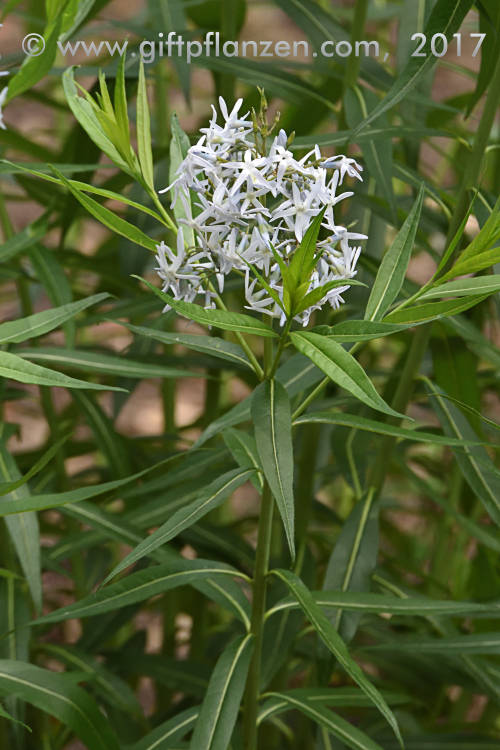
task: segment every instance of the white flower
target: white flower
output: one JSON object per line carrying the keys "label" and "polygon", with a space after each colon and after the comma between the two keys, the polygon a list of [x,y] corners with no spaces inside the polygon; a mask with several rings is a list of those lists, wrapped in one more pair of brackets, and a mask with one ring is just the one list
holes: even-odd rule
{"label": "white flower", "polygon": [[[324,210],[322,237],[317,244],[322,251],[310,280],[308,292],[331,282],[354,277],[360,246],[352,247],[350,241],[366,239],[365,235],[353,232],[335,222],[335,205],[354,194],[350,191],[336,193],[345,175],[360,179],[361,166],[351,158],[340,155],[324,161],[318,145],[298,160],[288,148],[288,136],[282,129],[262,154],[258,148],[249,114],[240,114],[242,99],[238,100],[231,111],[220,97],[221,124],[214,107],[212,117],[197,143],[190,147],[171,185],[159,192],[172,191],[172,206],[180,200],[185,218],[178,220],[194,238],[194,247],[186,248],[184,233],[180,231],[175,252],[163,243],[158,246],[158,271],[166,290],[170,290],[176,298],[190,301],[202,293],[207,306],[214,306],[214,294],[211,279],[215,279],[219,292],[223,291],[226,276],[234,272],[244,274],[246,308],[280,319],[281,326],[287,321],[281,305],[284,295],[282,273],[274,253],[279,253],[285,264],[289,262],[315,216]],[[336,309],[343,301],[342,295],[349,287],[349,283],[326,292],[323,298],[294,318],[306,326],[311,314],[326,302]],[[268,287],[263,286],[252,268],[265,276]]]}
{"label": "white flower", "polygon": [[340,170],[340,184],[342,184],[346,172],[351,177],[362,180],[360,173],[364,168],[356,162],[353,158],[349,158],[343,155],[339,155],[322,162],[321,166],[325,168],[334,168]]}

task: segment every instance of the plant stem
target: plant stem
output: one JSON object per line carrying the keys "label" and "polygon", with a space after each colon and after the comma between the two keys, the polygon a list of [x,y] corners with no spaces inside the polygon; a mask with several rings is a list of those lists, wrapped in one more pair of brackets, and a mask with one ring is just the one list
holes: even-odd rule
{"label": "plant stem", "polygon": [[[254,636],[254,648],[247,681],[245,697],[243,726],[244,750],[257,750],[257,738],[258,730],[257,723],[260,689],[261,667],[266,601],[267,578],[273,527],[274,499],[266,479],[262,491],[260,513],[257,534],[257,542],[252,592],[252,604],[251,631]],[[264,339],[264,372],[269,373],[276,362],[273,358],[273,343],[271,339]],[[286,336],[282,334],[281,341],[285,340]]]}
{"label": "plant stem", "polygon": [[257,750],[257,727],[258,705],[260,690],[261,663],[263,642],[268,566],[273,523],[274,500],[266,481],[262,491],[261,507],[258,528],[258,536],[253,584],[253,591],[251,629],[255,639],[254,649],[247,682],[243,729],[245,750]]}
{"label": "plant stem", "polygon": [[[351,43],[354,47],[355,43],[361,41],[364,33],[368,7],[368,0],[357,0],[355,6],[351,34]],[[344,85],[345,89],[355,85],[358,77],[361,59],[358,55],[351,54],[347,59],[345,74]]]}
{"label": "plant stem", "polygon": [[[469,202],[469,193],[479,181],[483,160],[484,153],[488,144],[489,135],[497,112],[500,93],[500,56],[498,56],[494,73],[489,86],[484,108],[478,128],[476,132],[473,147],[468,157],[454,212],[450,224],[447,238],[448,242],[453,238],[461,223],[467,211]],[[459,247],[458,245],[450,260],[449,265],[453,260]]]}

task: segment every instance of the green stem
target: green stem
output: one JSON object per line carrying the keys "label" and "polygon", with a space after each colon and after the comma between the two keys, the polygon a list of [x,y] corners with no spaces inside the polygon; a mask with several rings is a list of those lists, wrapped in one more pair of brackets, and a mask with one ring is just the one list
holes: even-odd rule
{"label": "green stem", "polygon": [[[476,132],[473,147],[468,157],[454,212],[450,224],[447,238],[449,243],[459,228],[468,208],[470,191],[476,186],[480,177],[484,153],[488,144],[489,135],[497,112],[500,90],[500,56],[498,56],[494,73],[489,86],[484,108],[478,128]],[[449,266],[453,262],[458,246],[450,259]]]}
{"label": "green stem", "polygon": [[274,500],[267,482],[265,482],[262,494],[260,514],[258,528],[258,536],[253,584],[251,631],[255,638],[254,649],[247,682],[243,729],[245,750],[257,750],[257,723],[260,688],[261,666],[266,599],[267,579],[273,522]]}
{"label": "green stem", "polygon": [[[264,378],[264,371],[255,356],[252,350],[240,332],[236,331],[235,335],[240,345],[245,352],[255,371],[260,380]],[[221,297],[217,294],[215,294],[215,300],[219,308],[227,312],[227,308]],[[212,291],[215,291],[213,286],[209,281],[209,286]],[[265,339],[265,343],[271,341],[271,339]]]}
{"label": "green stem", "polygon": [[[409,347],[402,374],[397,386],[391,405],[395,411],[404,412],[411,397],[413,390],[414,378],[419,369],[422,358],[427,346],[430,336],[432,324],[417,328]],[[385,437],[381,442],[378,457],[374,464],[369,483],[377,491],[381,489],[386,475],[389,458],[395,441],[394,437]],[[389,423],[398,421],[394,418],[387,418]]]}
{"label": "green stem", "polygon": [[279,343],[277,348],[276,355],[270,369],[268,376],[270,378],[274,377],[274,375],[278,367],[281,356],[286,343],[292,322],[292,318],[288,319],[284,329],[280,337]]}
{"label": "green stem", "polygon": [[[254,636],[254,650],[247,680],[245,699],[243,724],[244,750],[258,750],[257,740],[258,730],[257,724],[260,690],[261,668],[266,602],[267,578],[273,529],[274,499],[267,481],[264,481],[257,535],[257,542],[252,591],[252,604],[251,631]],[[273,365],[273,343],[271,339],[265,339],[264,346],[264,372],[269,372]]]}
{"label": "green stem", "polygon": [[[351,35],[351,43],[354,47],[355,43],[361,41],[364,35],[365,26],[368,8],[368,0],[357,0],[354,10],[354,14]],[[344,83],[345,89],[355,85],[357,80],[360,67],[361,59],[359,55],[351,54],[347,59]]]}

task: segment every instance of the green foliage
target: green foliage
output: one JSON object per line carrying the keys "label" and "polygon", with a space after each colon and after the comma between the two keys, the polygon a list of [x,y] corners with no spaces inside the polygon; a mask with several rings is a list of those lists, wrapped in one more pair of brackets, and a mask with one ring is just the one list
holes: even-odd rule
{"label": "green foliage", "polygon": [[[262,3],[177,0],[149,0],[123,18],[107,0],[50,0],[24,4],[11,0],[1,9],[2,34],[43,32],[45,51],[31,57],[3,53],[7,91],[0,134],[0,517],[0,747],[15,750],[181,750],[398,750],[480,750],[500,743],[500,473],[498,458],[500,231],[498,109],[500,11],[496,0],[376,1],[275,0]],[[298,159],[317,144],[360,160],[364,179],[347,211],[335,206],[335,222],[367,236],[343,306],[315,311],[306,330],[293,319],[345,279],[317,287],[313,273],[322,248],[324,214],[317,215],[292,253],[270,246],[285,283],[281,299],[266,272],[246,264],[284,313],[281,321],[244,310],[244,272],[233,272],[221,297],[216,276],[204,278],[214,309],[176,299],[160,290],[153,256],[162,241],[175,249],[180,226],[187,255],[197,246],[179,196],[157,192],[175,181],[179,167],[220,93],[231,107],[241,95],[244,111],[258,108],[264,87],[271,112],[281,111],[280,127],[297,132],[288,145]],[[161,29],[196,42],[212,29],[226,42],[270,25],[312,43],[308,61],[201,53],[190,62],[174,54],[140,61],[140,41]],[[129,40],[127,55],[84,59],[78,68],[58,51],[58,42],[96,38],[110,17],[117,38]],[[378,39],[382,53],[378,58],[320,54],[324,41]],[[470,32],[486,33],[479,55],[470,56]],[[448,59],[431,52],[435,34],[448,42]],[[414,32],[425,33],[424,56],[415,56]],[[193,216],[200,214],[199,197],[191,193]],[[337,192],[352,188],[349,175]]]}

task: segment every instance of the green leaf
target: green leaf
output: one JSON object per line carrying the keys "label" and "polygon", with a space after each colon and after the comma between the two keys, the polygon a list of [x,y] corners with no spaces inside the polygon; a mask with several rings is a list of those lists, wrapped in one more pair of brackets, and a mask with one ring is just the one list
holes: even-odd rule
{"label": "green leaf", "polygon": [[209,578],[218,580],[218,577],[244,577],[235,569],[228,565],[200,559],[190,560],[180,558],[160,565],[154,565],[144,570],[132,573],[118,582],[108,585],[70,605],[35,620],[32,624],[41,625],[63,621],[68,619],[88,617],[103,614],[150,598],[182,586],[205,581]]}
{"label": "green leaf", "polygon": [[202,704],[198,718],[196,722],[189,750],[227,750],[237,718],[245,685],[253,648],[253,635],[249,634],[236,639],[227,646],[218,660],[210,680],[205,698]]}
{"label": "green leaf", "polygon": [[327,375],[336,383],[368,406],[389,415],[404,418],[404,416],[395,411],[388,406],[378,393],[361,366],[342,346],[330,338],[310,332],[292,332],[290,336],[293,344],[301,352],[307,356]]}
{"label": "green leaf", "polygon": [[316,602],[304,583],[292,572],[280,569],[275,569],[270,572],[282,580],[296,599],[304,613],[321,639],[337,659],[343,668],[372,701],[388,722],[402,747],[403,743],[397,721],[382,695],[367,678],[359,666],[351,657],[344,642]]}
{"label": "green leaf", "polygon": [[147,94],[146,82],[144,72],[144,65],[141,57],[139,68],[139,73],[137,99],[137,139],[139,159],[142,175],[147,186],[154,191],[153,161],[152,152],[149,108]]}
{"label": "green leaf", "polygon": [[289,709],[296,709],[341,740],[347,746],[356,750],[382,750],[381,746],[362,731],[354,726],[338,715],[329,710],[328,708],[320,703],[312,703],[292,693],[284,692],[272,692],[267,695],[279,701],[283,701]]}
{"label": "green leaf", "polygon": [[23,342],[28,339],[37,337],[48,333],[90,306],[110,297],[107,293],[101,293],[83,299],[76,302],[34,314],[14,321],[10,321],[0,324],[0,344]]}
{"label": "green leaf", "polygon": [[118,710],[125,711],[137,717],[142,716],[142,710],[133,690],[127,683],[108,668],[98,661],[96,657],[73,645],[64,645],[48,643],[44,643],[40,646],[45,652],[60,660],[74,669],[88,674],[97,695],[110,706],[118,708]]}
{"label": "green leaf", "polygon": [[287,277],[290,283],[286,283],[287,279],[284,279],[285,283],[285,288],[290,296],[292,307],[292,315],[301,300],[297,298],[297,293],[301,285],[309,282],[313,270],[316,264],[316,244],[326,208],[325,206],[315,217],[310,224],[302,240],[293,255],[288,268]]}
{"label": "green leaf", "polygon": [[421,213],[424,193],[424,188],[422,184],[417,198],[411,210],[389,249],[385,254],[379,268],[366,306],[365,319],[376,321],[380,320],[384,315],[401,290],[413,247]]}
{"label": "green leaf", "polygon": [[339,411],[309,412],[297,418],[293,424],[297,425],[311,423],[330,424],[349,427],[379,434],[383,434],[416,442],[422,442],[446,446],[461,447],[467,445],[479,444],[483,442],[476,436],[475,440],[469,441],[436,434],[416,429],[409,429],[370,419],[360,416]]}
{"label": "green leaf", "polygon": [[56,56],[57,50],[57,43],[61,29],[62,16],[58,15],[54,20],[54,23],[48,23],[43,34],[45,45],[42,54],[31,56],[26,56],[18,72],[9,81],[7,96],[6,102],[30,89],[50,72]]}
{"label": "green leaf", "polygon": [[[345,707],[371,707],[372,702],[358,687],[345,687],[323,688],[317,688],[300,688],[289,690],[283,693],[267,693],[265,698],[269,698],[261,708],[259,714],[259,723],[274,714],[288,709],[288,704],[285,700],[285,696],[290,696],[306,702],[313,706],[319,703],[324,706]],[[384,692],[384,696],[389,704],[395,704],[408,702],[409,698],[403,694]]]}
{"label": "green leaf", "polygon": [[132,745],[127,745],[126,750],[165,750],[178,746],[178,742],[192,729],[198,717],[200,708],[196,707],[192,707],[178,714],[160,725]]}
{"label": "green leaf", "polygon": [[[489,515],[500,526],[500,472],[493,463],[484,447],[468,445],[459,451],[454,451],[457,463],[464,478],[476,496],[480,499]],[[477,436],[466,418],[457,407],[446,399],[446,394],[436,386],[426,380],[426,388],[431,398],[431,403],[446,434],[462,440],[477,440]]]}
{"label": "green leaf", "polygon": [[171,345],[178,344],[208,355],[217,357],[223,359],[239,366],[243,365],[248,368],[253,369],[244,352],[239,345],[225,340],[221,338],[203,335],[164,332],[156,329],[143,326],[132,325],[122,321],[118,321],[120,325],[124,326],[134,333],[151,338],[167,345]]}
{"label": "green leaf", "polygon": [[[327,611],[340,608],[347,611],[368,614],[388,614],[411,617],[418,616],[426,617],[433,616],[449,617],[454,616],[474,617],[497,616],[500,611],[500,604],[495,601],[490,604],[466,601],[438,600],[420,596],[401,598],[395,596],[369,592],[312,591],[312,595],[317,605]],[[301,607],[296,598],[288,597],[275,604],[266,614],[268,618],[280,612]]]}
{"label": "green leaf", "polygon": [[25,484],[34,476],[40,472],[52,459],[56,455],[63,445],[68,439],[70,435],[68,434],[54,443],[42,456],[42,457],[31,466],[26,474],[15,480],[7,482],[0,482],[0,496],[8,494]]}
{"label": "green leaf", "polygon": [[500,248],[496,246],[500,240],[500,197],[496,203],[489,217],[480,231],[469,245],[464,250],[458,258],[454,266],[439,280],[442,282],[454,277],[478,272],[496,264],[500,261]]}
{"label": "green leaf", "polygon": [[474,654],[483,655],[500,655],[500,635],[496,632],[482,632],[452,637],[428,638],[413,638],[391,639],[390,643],[381,643],[363,647],[367,650],[392,650],[396,652],[407,651],[414,653],[436,654],[440,656],[455,655],[470,655]]}
{"label": "green leaf", "polygon": [[11,379],[19,382],[40,385],[71,388],[81,388],[99,390],[106,390],[123,391],[124,389],[116,387],[108,386],[82,381],[38,365],[9,352],[0,352],[0,377]]}
{"label": "green leaf", "polygon": [[[36,513],[31,512],[15,513],[4,519],[22,569],[27,581],[34,604],[37,611],[41,611],[42,603],[41,562],[40,553],[40,537],[38,519]],[[0,442],[0,475],[5,482],[14,482],[21,476],[15,461],[6,448],[4,438]],[[5,502],[9,502],[13,505],[29,497],[30,494],[26,484],[11,491],[5,498]]]}
{"label": "green leaf", "polygon": [[119,743],[112,729],[94,701],[85,690],[75,685],[72,677],[67,674],[55,673],[27,663],[5,659],[0,661],[0,692],[5,695],[14,695],[44,711],[51,717],[55,717],[74,732],[82,741],[89,750],[119,750]]}
{"label": "green leaf", "polygon": [[104,152],[111,160],[114,164],[131,176],[136,177],[136,174],[122,157],[117,149],[104,130],[100,122],[92,105],[88,99],[78,95],[74,77],[74,72],[75,66],[70,66],[63,74],[62,79],[64,92],[68,103],[74,116],[84,130],[94,143],[98,146],[99,150]]}
{"label": "green leaf", "polygon": [[424,30],[426,36],[425,57],[411,57],[406,66],[383,99],[358,126],[351,135],[354,141],[357,135],[384,112],[393,107],[408,95],[420,80],[435,64],[438,58],[430,52],[430,41],[435,33],[443,33],[449,41],[455,32],[457,32],[472,4],[472,0],[437,0],[430,15]]}
{"label": "green leaf", "polygon": [[440,284],[425,292],[419,297],[420,300],[441,297],[453,296],[458,297],[477,295],[490,295],[500,290],[500,275],[486,275],[484,276],[462,279]]}
{"label": "green leaf", "polygon": [[267,337],[277,337],[276,333],[267,325],[258,319],[245,314],[235,313],[223,310],[206,309],[198,305],[177,300],[140,277],[133,275],[140,280],[164,302],[174,309],[177,313],[186,318],[206,326],[212,326],[226,330]]}
{"label": "green leaf", "polygon": [[127,555],[120,562],[106,578],[105,583],[114,577],[124,569],[150,553],[177,536],[183,530],[188,528],[214,508],[219,507],[232,493],[238,487],[248,480],[253,473],[253,470],[243,469],[236,469],[224,474],[203,489],[194,500],[177,511],[164,523],[157,529],[149,535]]}
{"label": "green leaf", "polygon": [[340,343],[346,343],[371,340],[380,338],[406,330],[408,326],[368,320],[348,320],[331,326],[319,326],[313,329],[313,332],[330,336],[336,341]]}
{"label": "green leaf", "polygon": [[278,507],[282,520],[292,560],[295,559],[294,524],[293,467],[294,467],[293,454],[291,412],[290,402],[286,391],[279,381],[273,379],[262,382],[253,393],[251,405],[251,412],[258,454],[265,476]]}
{"label": "green leaf", "polygon": [[263,488],[263,481],[262,468],[260,464],[256,441],[253,436],[246,432],[232,428],[227,428],[222,435],[228,449],[238,465],[242,468],[247,469],[254,469],[254,475],[249,479],[260,494]]}
{"label": "green leaf", "polygon": [[[365,592],[370,589],[371,577],[377,562],[379,540],[378,521],[378,504],[373,503],[374,492],[372,488],[357,502],[343,526],[327,565],[323,587],[325,591],[331,590]],[[331,619],[336,629],[346,643],[353,639],[359,624],[360,617],[358,613],[345,614],[339,609]]]}
{"label": "green leaf", "polygon": [[0,499],[0,515],[9,515],[13,513],[34,510],[41,510],[66,504],[79,502],[119,488],[144,476],[148,473],[170,463],[179,458],[179,453],[125,478],[103,483],[58,493],[52,493],[35,495],[16,501],[15,508],[10,500]]}
{"label": "green leaf", "polygon": [[60,181],[89,213],[100,222],[114,233],[122,236],[134,243],[156,253],[157,244],[154,240],[150,239],[142,230],[127,221],[89,197],[82,191],[74,186],[56,167],[52,166],[53,171]]}
{"label": "green leaf", "polygon": [[[315,384],[321,379],[321,372],[308,358],[296,353],[286,363],[279,368],[276,374],[276,379],[282,383],[291,398]],[[242,423],[250,419],[250,406],[252,397],[248,396],[211,424],[196,441],[195,446],[198,448],[211,438],[229,427]]]}
{"label": "green leaf", "polygon": [[[74,188],[85,192],[89,192],[111,200],[120,202],[152,217],[159,222],[166,225],[164,218],[154,210],[120,193],[93,185],[77,180],[70,179],[69,182]],[[40,164],[31,165],[11,162],[5,159],[1,159],[0,164],[10,165],[12,171],[25,172],[33,175],[51,183],[61,185],[60,180],[52,175],[46,174],[43,170],[49,170],[51,166]],[[86,165],[75,165],[75,169],[69,169],[68,172],[81,171],[88,171],[89,167]],[[58,163],[56,168],[64,174],[63,164]],[[89,166],[101,169],[106,165],[99,164],[97,165],[91,165]],[[2,252],[0,249],[0,260],[2,257]],[[24,231],[23,231],[16,236],[22,235]]]}
{"label": "green leaf", "polygon": [[[169,170],[169,183],[172,184],[178,176],[177,172],[188,151],[190,144],[188,137],[181,127],[176,113],[173,113],[171,117],[170,165]],[[179,196],[178,196],[173,208],[174,215],[179,223],[180,220],[187,218],[184,206]],[[193,229],[189,226],[183,225],[182,230],[185,242],[188,247],[195,247],[195,242]],[[165,7],[169,3],[164,3]]]}
{"label": "green leaf", "polygon": [[456,315],[478,304],[490,295],[478,295],[461,299],[461,298],[437,302],[431,302],[407,307],[400,309],[396,309],[385,316],[384,322],[399,324],[406,324],[419,323],[451,316]]}
{"label": "green leaf", "polygon": [[338,280],[329,282],[319,287],[313,289],[302,297],[295,310],[296,314],[303,312],[307,307],[312,306],[321,301],[328,292],[335,288],[357,286],[367,286],[364,283],[354,279],[339,279]]}
{"label": "green leaf", "polygon": [[32,359],[46,363],[52,363],[65,368],[91,373],[115,375],[131,378],[165,378],[196,377],[200,375],[193,372],[156,364],[135,361],[123,356],[77,350],[65,349],[61,347],[38,347],[18,349],[19,357]]}
{"label": "green leaf", "polygon": [[130,147],[130,131],[125,81],[125,68],[126,56],[124,53],[120,58],[115,80],[114,99],[114,112],[118,128],[122,135],[122,140],[127,142]]}
{"label": "green leaf", "polygon": [[46,214],[34,221],[5,241],[0,248],[0,262],[5,262],[28,249],[43,239],[47,232],[48,221]]}

